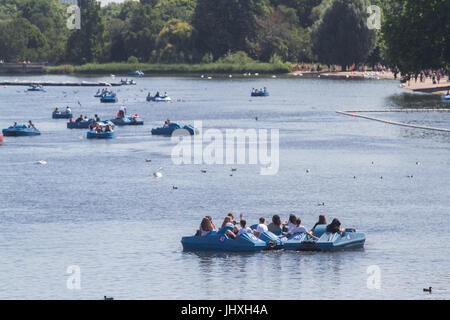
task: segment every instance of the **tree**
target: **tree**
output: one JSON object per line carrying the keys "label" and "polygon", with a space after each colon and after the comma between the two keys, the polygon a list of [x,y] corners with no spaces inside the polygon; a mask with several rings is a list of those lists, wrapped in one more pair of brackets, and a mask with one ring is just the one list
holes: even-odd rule
{"label": "tree", "polygon": [[385,52],[386,58],[391,64],[397,66],[404,75],[416,74],[425,69],[437,69],[450,66],[450,1],[446,0],[416,0],[412,1],[408,0],[392,0],[392,10],[386,13],[386,19],[382,26],[383,39],[385,42],[386,48]]}
{"label": "tree", "polygon": [[189,57],[193,48],[193,28],[189,23],[176,19],[170,19],[161,30],[156,40],[156,44],[158,49],[158,60],[161,62],[185,62],[189,60]]}
{"label": "tree", "polygon": [[330,7],[326,10],[321,20],[315,24],[312,34],[312,39],[313,51],[321,62],[328,64],[340,64],[345,71],[349,65],[365,62],[375,46],[376,35],[374,30],[369,30],[367,23],[368,16],[367,11],[369,4],[367,0],[356,0],[352,1],[340,0],[334,0]]}
{"label": "tree", "polygon": [[304,28],[310,27],[315,22],[311,16],[313,8],[321,4],[322,0],[271,0],[271,3],[276,7],[280,5],[294,9],[296,12],[298,23]]}
{"label": "tree", "polygon": [[289,60],[294,61],[303,60],[309,60],[310,51],[309,44],[309,36],[307,31],[299,25],[298,18],[294,9],[281,5],[274,9],[269,11],[269,13],[262,17],[258,17],[257,22],[258,26],[257,33],[257,44],[256,51],[258,60],[269,61],[272,56],[276,55],[284,61]]}
{"label": "tree", "polygon": [[212,53],[215,58],[219,57],[225,54],[229,51],[235,52],[241,50],[248,52],[256,37],[256,18],[264,8],[266,1],[260,0],[218,0],[214,1],[208,0],[197,0],[197,6],[194,15],[192,24],[198,33],[196,45],[201,54]]}
{"label": "tree", "polygon": [[77,63],[83,63],[101,61],[104,55],[105,22],[102,18],[100,4],[95,0],[78,0],[78,4],[81,12],[81,29],[73,31],[72,32],[67,42],[67,60]]}
{"label": "tree", "polygon": [[41,61],[45,60],[47,56],[48,44],[46,37],[42,34],[38,28],[30,23],[27,19],[21,18],[15,18],[2,26],[0,23],[0,49],[1,57],[7,61],[14,61],[18,62],[23,61]]}
{"label": "tree", "polygon": [[68,30],[66,26],[65,7],[57,0],[22,0],[17,2],[17,6],[20,16],[27,19],[32,24],[36,26],[47,39],[49,46],[48,57],[51,61],[56,62],[61,61],[65,55],[65,45],[68,35]]}

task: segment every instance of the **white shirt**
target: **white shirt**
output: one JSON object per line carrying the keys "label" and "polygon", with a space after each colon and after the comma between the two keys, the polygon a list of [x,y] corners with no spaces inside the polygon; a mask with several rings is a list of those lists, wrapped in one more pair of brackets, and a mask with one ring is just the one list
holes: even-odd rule
{"label": "white shirt", "polygon": [[296,229],[296,225],[294,223],[290,222],[288,224],[288,233],[292,234],[291,230],[292,231],[295,227]]}
{"label": "white shirt", "polygon": [[304,226],[300,225],[301,226],[296,227],[289,231],[289,234],[293,234],[302,233],[307,233],[308,231]]}
{"label": "white shirt", "polygon": [[259,224],[256,229],[256,232],[260,233],[258,234],[261,235],[263,233],[268,231],[268,227],[264,224]]}
{"label": "white shirt", "polygon": [[242,228],[238,231],[237,236],[239,236],[244,233],[250,233],[252,234],[253,232],[251,228],[247,227],[243,228]]}

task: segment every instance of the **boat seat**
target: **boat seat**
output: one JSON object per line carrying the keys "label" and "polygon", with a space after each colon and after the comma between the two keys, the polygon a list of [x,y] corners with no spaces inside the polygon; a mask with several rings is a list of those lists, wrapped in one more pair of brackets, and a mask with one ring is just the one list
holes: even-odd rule
{"label": "boat seat", "polygon": [[321,224],[323,225],[318,225],[314,228],[313,235],[320,238],[326,231],[326,226],[328,225],[324,224]]}
{"label": "boat seat", "polygon": [[218,230],[217,235],[221,235],[225,234],[227,230],[228,230],[232,231],[234,228],[234,226],[226,226],[224,227],[219,229],[219,232]]}

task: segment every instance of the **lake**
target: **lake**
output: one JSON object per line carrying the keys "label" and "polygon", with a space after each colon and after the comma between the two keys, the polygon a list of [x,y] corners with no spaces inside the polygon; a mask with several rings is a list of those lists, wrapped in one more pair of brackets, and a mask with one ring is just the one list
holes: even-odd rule
{"label": "lake", "polygon": [[[14,86],[0,89],[0,128],[32,120],[43,135],[35,137],[6,138],[0,149],[0,299],[102,299],[104,295],[120,299],[450,299],[450,293],[450,209],[450,134],[389,125],[335,114],[337,110],[377,110],[407,108],[450,108],[437,97],[410,93],[399,88],[398,82],[386,80],[343,80],[215,76],[211,79],[196,77],[155,77],[136,79],[137,85],[114,88],[119,98],[118,104],[102,104],[94,96],[97,87],[47,87],[47,92],[25,92],[26,87]],[[284,221],[292,211],[311,229],[321,213],[330,221],[336,216],[347,227],[353,227],[367,235],[364,250],[329,253],[308,253],[275,251],[247,254],[182,252],[181,236],[193,235],[205,215],[211,215],[216,225],[220,225],[228,212],[241,213],[251,225],[263,216],[270,220],[273,214],[279,214]],[[167,118],[184,125],[201,119],[204,129],[279,129],[279,169],[276,175],[260,176],[260,165],[175,165],[171,158],[172,143],[169,137],[151,136],[150,129],[162,125]],[[86,130],[68,130],[65,120],[51,120],[52,109],[69,105],[76,116],[97,114],[103,119],[113,119],[122,103],[131,114],[138,113],[145,122],[145,126],[116,128],[116,139],[105,141],[86,140]],[[450,113],[387,113],[374,115],[385,119],[450,129]],[[66,81],[112,81],[110,77],[26,76],[2,76],[4,80],[24,79]],[[72,291],[67,288],[69,266],[79,266],[81,289]],[[150,103],[145,100],[148,91],[169,92],[173,103]],[[368,287],[369,269],[374,266],[379,270],[380,288]],[[250,98],[250,89],[268,86],[270,97]],[[161,166],[164,177],[156,179],[153,175]],[[425,294],[421,288],[433,286],[433,294]],[[35,164],[41,160],[47,161],[46,165]],[[230,177],[231,167],[238,168]]]}

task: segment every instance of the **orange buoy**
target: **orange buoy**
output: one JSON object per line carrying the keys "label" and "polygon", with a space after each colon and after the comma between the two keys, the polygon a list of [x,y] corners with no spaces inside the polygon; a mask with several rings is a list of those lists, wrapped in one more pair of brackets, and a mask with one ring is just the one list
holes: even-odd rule
{"label": "orange buoy", "polygon": [[3,145],[3,136],[4,138],[3,134],[0,134],[0,145]]}

